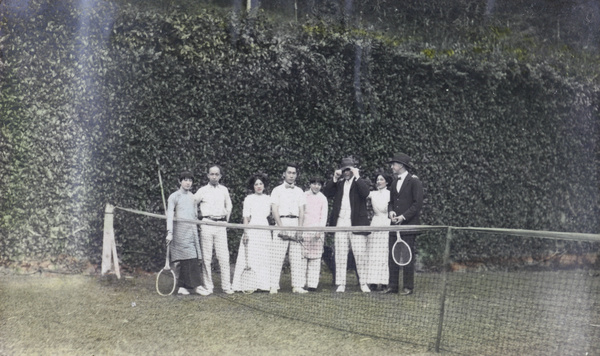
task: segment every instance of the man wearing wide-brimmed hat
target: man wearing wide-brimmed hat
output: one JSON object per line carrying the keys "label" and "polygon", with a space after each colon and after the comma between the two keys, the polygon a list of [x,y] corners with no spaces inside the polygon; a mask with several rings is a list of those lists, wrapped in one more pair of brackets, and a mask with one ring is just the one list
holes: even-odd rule
{"label": "man wearing wide-brimmed hat", "polygon": [[[324,195],[329,198],[333,198],[333,207],[330,219],[330,226],[346,227],[351,226],[369,226],[366,201],[370,192],[369,185],[364,179],[360,178],[359,171],[352,158],[343,158],[338,169],[334,173],[333,180],[327,183],[323,191]],[[356,233],[343,231],[335,233],[335,268],[336,272],[335,281],[337,287],[336,292],[344,292],[346,283],[347,259],[350,246],[354,255],[360,285],[362,292],[370,292],[366,282],[367,263],[366,246],[367,232],[360,232]]]}
{"label": "man wearing wide-brimmed hat", "polygon": [[[407,170],[413,170],[410,157],[403,153],[397,153],[389,161],[394,176],[390,189],[390,200],[388,208],[389,215],[392,224],[413,225],[420,225],[419,215],[423,204],[423,190],[421,181],[414,175],[410,174]],[[390,271],[390,280],[388,286],[384,291],[386,293],[398,293],[406,295],[412,294],[414,289],[415,258],[409,264],[403,267],[403,288],[401,293],[399,289],[399,267],[394,261],[390,253],[389,263]],[[416,234],[402,234],[402,239],[407,242],[412,251],[414,256]],[[390,232],[389,239],[390,252],[397,237],[395,232]]]}

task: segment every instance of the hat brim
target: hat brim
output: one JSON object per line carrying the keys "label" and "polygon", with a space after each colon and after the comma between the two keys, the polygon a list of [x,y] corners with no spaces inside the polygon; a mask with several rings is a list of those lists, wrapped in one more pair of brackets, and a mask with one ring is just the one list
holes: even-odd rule
{"label": "hat brim", "polygon": [[398,160],[391,160],[387,163],[389,164],[394,163],[399,163],[409,168],[415,168],[409,163],[408,163]]}
{"label": "hat brim", "polygon": [[349,165],[345,166],[340,168],[340,169],[342,172],[347,169],[350,169],[356,167],[353,165]]}

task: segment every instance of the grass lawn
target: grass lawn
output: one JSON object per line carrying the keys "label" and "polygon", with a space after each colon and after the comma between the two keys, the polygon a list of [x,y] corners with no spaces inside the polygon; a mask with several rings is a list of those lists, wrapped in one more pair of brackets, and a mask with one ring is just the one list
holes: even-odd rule
{"label": "grass lawn", "polygon": [[[426,355],[426,347],[343,331],[289,318],[255,309],[243,300],[270,298],[277,301],[296,300],[296,304],[305,297],[283,291],[277,295],[259,294],[227,296],[218,292],[208,297],[194,296],[179,296],[161,297],[154,290],[153,275],[131,276],[118,280],[112,276],[103,277],[78,275],[37,274],[21,275],[8,274],[0,276],[0,355],[137,355],[181,354],[306,355],[317,354],[340,355]],[[348,299],[363,297],[359,292],[345,294]],[[323,294],[331,298],[332,292],[323,290]],[[294,305],[300,312],[303,307]],[[304,303],[305,307],[310,307],[311,303]]]}
{"label": "grass lawn", "polygon": [[433,272],[417,273],[415,294],[407,296],[372,293],[361,293],[353,273],[348,273],[347,293],[335,293],[329,272],[323,271],[318,292],[301,295],[291,293],[289,273],[282,274],[281,289],[278,294],[260,293],[227,295],[221,292],[218,274],[214,274],[217,293],[207,297],[195,295],[161,297],[155,292],[153,274],[128,275],[119,280],[115,276],[67,275],[46,272],[23,275],[0,272],[0,355],[151,355],[155,354],[262,355],[433,355],[439,330],[441,331],[440,348],[445,353],[468,355],[600,355],[600,275],[594,271],[573,269],[552,271],[481,271],[448,273],[443,327],[439,329],[444,274]]}

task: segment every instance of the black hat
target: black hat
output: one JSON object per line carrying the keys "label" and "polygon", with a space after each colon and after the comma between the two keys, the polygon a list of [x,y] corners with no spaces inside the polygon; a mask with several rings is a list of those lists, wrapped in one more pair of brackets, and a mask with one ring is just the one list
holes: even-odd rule
{"label": "black hat", "polygon": [[346,169],[355,167],[355,164],[354,159],[350,158],[343,158],[339,166],[339,169],[342,171],[346,170]]}
{"label": "black hat", "polygon": [[409,168],[413,168],[414,167],[410,164],[411,158],[407,155],[403,153],[396,153],[390,160],[388,163],[392,163],[396,162],[402,164],[407,167]]}

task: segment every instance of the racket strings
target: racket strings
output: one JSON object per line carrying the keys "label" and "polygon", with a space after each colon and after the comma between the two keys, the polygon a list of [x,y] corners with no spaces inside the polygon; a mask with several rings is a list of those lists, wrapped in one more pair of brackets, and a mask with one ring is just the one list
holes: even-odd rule
{"label": "racket strings", "polygon": [[156,280],[156,289],[159,295],[165,296],[173,294],[175,292],[176,286],[177,281],[175,277],[175,273],[171,269],[167,269],[163,268],[158,274]]}

